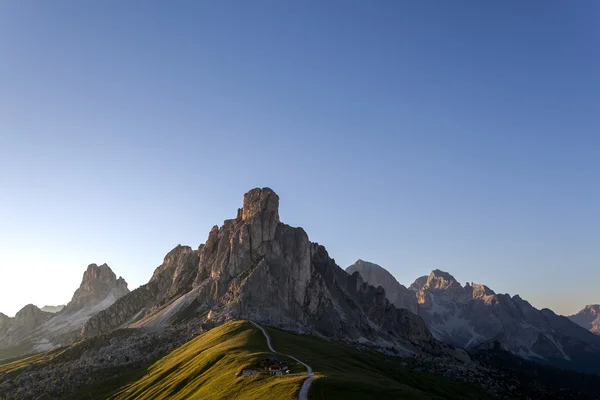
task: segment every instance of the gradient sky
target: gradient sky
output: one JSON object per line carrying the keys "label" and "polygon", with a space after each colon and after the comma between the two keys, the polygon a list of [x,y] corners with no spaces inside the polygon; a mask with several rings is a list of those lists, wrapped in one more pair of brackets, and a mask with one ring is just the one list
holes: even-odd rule
{"label": "gradient sky", "polygon": [[106,1],[0,2],[0,311],[12,315],[28,302],[41,306],[68,302],[89,263],[107,263],[134,288],[147,281],[166,253],[179,243],[196,247],[205,241],[211,227],[235,216],[246,190],[269,185],[280,195],[280,217],[287,224],[304,227],[312,240],[323,244],[343,268],[360,258],[385,266],[405,285],[437,268],[450,272],[461,282],[483,282],[498,292],[522,295],[538,308],[549,307],[559,313],[572,313],[600,299],[600,1],[567,1],[262,1]]}

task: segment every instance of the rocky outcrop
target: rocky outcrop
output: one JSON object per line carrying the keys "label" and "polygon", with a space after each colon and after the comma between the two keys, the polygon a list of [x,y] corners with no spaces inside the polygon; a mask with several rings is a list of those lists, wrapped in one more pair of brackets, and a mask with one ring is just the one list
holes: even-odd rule
{"label": "rocky outcrop", "polygon": [[435,270],[429,276],[420,278],[411,285],[417,299],[419,313],[435,337],[444,342],[465,348],[476,348],[489,341],[497,341],[506,349],[513,353],[529,359],[550,363],[557,366],[596,372],[600,372],[600,362],[592,360],[600,358],[600,338],[583,329],[565,317],[559,316],[547,309],[539,310],[517,295],[497,294],[485,285],[468,283],[463,287],[447,272]]}
{"label": "rocky outcrop", "polygon": [[417,314],[417,305],[416,298],[413,292],[400,284],[392,274],[382,267],[376,264],[359,259],[353,264],[346,268],[347,273],[352,274],[357,271],[367,283],[376,287],[380,286],[384,288],[387,297],[392,304],[397,308],[403,308]]}
{"label": "rocky outcrop", "polygon": [[116,301],[112,306],[94,316],[87,322],[82,331],[83,335],[87,337],[94,336],[100,333],[108,332],[130,322],[141,320],[152,312],[176,299],[182,295],[190,291],[198,270],[198,251],[186,246],[178,245],[166,255],[162,263],[155,271],[149,282]]}
{"label": "rocky outcrop", "polygon": [[600,307],[599,303],[594,305],[588,305],[582,310],[576,314],[568,316],[569,319],[586,329],[597,335],[600,335]]}
{"label": "rocky outcrop", "polygon": [[108,299],[112,303],[129,292],[126,281],[121,277],[117,278],[115,274],[107,264],[103,264],[99,266],[95,264],[90,264],[84,273],[80,286],[75,292],[71,300],[64,309],[64,313],[71,313],[86,307],[93,307],[102,302]]}
{"label": "rocky outcrop", "polygon": [[324,247],[310,241],[304,230],[283,224],[279,219],[279,196],[269,188],[256,189],[245,194],[242,208],[238,210],[237,217],[212,228],[205,243],[195,251],[182,247],[169,253],[148,284],[132,292],[89,321],[83,331],[89,335],[105,332],[120,326],[165,326],[184,314],[211,324],[218,324],[231,319],[250,319],[269,324],[343,340],[368,342],[407,349],[425,348],[435,352],[440,347],[427,330],[421,318],[404,309],[397,309],[386,299],[385,290],[368,285],[358,274],[349,275],[330,258]]}

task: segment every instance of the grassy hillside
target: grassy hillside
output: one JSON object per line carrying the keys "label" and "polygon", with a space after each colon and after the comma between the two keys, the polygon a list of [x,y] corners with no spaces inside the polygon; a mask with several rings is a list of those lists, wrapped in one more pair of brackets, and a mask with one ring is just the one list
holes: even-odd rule
{"label": "grassy hillside", "polygon": [[[249,323],[236,321],[215,328],[201,335],[172,352],[149,367],[145,375],[114,395],[111,399],[158,399],[162,398],[175,399],[259,399],[263,398],[276,399],[294,399],[305,376],[294,374],[286,376],[257,376],[244,378],[239,376],[242,369],[269,355],[264,336]],[[293,372],[300,372],[302,368],[288,359]]]}
{"label": "grassy hillside", "polygon": [[[280,377],[272,376],[238,377],[241,369],[269,355],[263,335],[248,322],[237,321],[228,323],[201,335],[160,360],[150,367],[145,375],[114,395],[112,399],[155,399],[159,398],[182,399],[196,398],[209,399],[295,399],[304,375],[293,375]],[[402,368],[400,358],[386,356],[377,352],[362,351],[309,336],[296,334],[272,328],[267,328],[276,350],[295,356],[311,365],[319,378],[314,383],[308,397],[315,400],[362,399],[375,396],[379,399],[486,399],[492,397],[471,386],[429,374]],[[305,372],[302,367],[288,359],[293,372]]]}
{"label": "grassy hillside", "polygon": [[293,355],[311,366],[319,377],[313,384],[309,393],[309,400],[332,400],[341,399],[346,400],[372,398],[382,399],[445,399],[449,400],[492,399],[492,396],[472,386],[466,384],[423,372],[409,370],[401,365],[403,360],[398,357],[387,356],[379,352],[360,350],[352,347],[334,343],[306,335],[299,335],[273,328],[266,328],[272,339],[272,344],[276,350]]}
{"label": "grassy hillside", "polygon": [[[213,329],[200,335],[149,365],[138,364],[104,369],[96,373],[94,382],[83,387],[66,400],[99,399],[127,400],[132,399],[206,399],[213,400],[296,399],[301,385],[306,376],[304,367],[290,359],[277,355],[289,363],[292,373],[284,376],[262,375],[244,378],[240,376],[241,370],[272,354],[268,350],[265,339],[261,332],[249,322],[233,321]],[[309,336],[296,334],[272,328],[266,328],[271,336],[274,348],[279,351],[296,357],[310,365],[318,378],[313,384],[308,397],[315,400],[358,399],[370,398],[387,399],[443,400],[466,399],[490,399],[490,396],[471,386],[422,372],[410,370],[402,365],[403,359],[384,355],[378,352],[360,350]],[[132,330],[122,330],[107,336],[102,336],[65,348],[26,358],[0,366],[0,374],[39,363],[57,363],[64,359],[77,359],[89,347],[100,347],[114,336],[125,335]]]}
{"label": "grassy hillside", "polygon": [[58,349],[36,354],[34,355],[17,357],[10,359],[0,360],[0,375],[7,373],[13,372],[23,368],[38,364],[46,363],[54,359],[58,355],[62,353],[63,349]]}

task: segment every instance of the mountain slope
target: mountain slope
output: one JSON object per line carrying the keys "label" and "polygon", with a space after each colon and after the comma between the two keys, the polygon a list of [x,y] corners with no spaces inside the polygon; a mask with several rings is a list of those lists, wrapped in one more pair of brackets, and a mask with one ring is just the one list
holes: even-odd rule
{"label": "mountain slope", "polygon": [[[254,365],[257,361],[273,356],[268,350],[265,339],[257,327],[245,321],[231,321],[198,335],[184,344],[176,345],[171,352],[154,355],[151,350],[174,343],[167,330],[148,332],[138,329],[125,329],[79,342],[66,348],[58,349],[0,366],[0,399],[3,395],[15,399],[36,398],[42,393],[64,400],[209,398],[213,400],[226,399],[295,399],[302,381],[306,378],[305,369],[288,359],[293,374],[282,376],[261,375],[245,378],[239,376],[242,369]],[[440,358],[404,358],[308,336],[265,326],[276,350],[294,356],[310,364],[317,378],[308,394],[310,400],[348,400],[369,398],[426,400],[491,399],[496,397],[486,391],[492,391],[502,398],[556,399],[559,392],[561,399],[596,399],[600,389],[600,377],[566,372],[548,367],[540,368],[514,356],[510,359],[493,357],[492,361],[500,364],[501,370],[493,369],[486,360],[473,363]],[[119,362],[125,355],[148,356],[147,362]],[[487,351],[476,356],[485,358],[493,352]]]}
{"label": "mountain slope", "polygon": [[[242,369],[250,367],[262,359],[274,356],[268,350],[264,336],[256,327],[245,321],[231,321],[199,335],[190,341],[149,365],[128,369],[128,373],[104,379],[98,379],[69,396],[67,400],[96,399],[188,399],[192,398],[217,400],[234,399],[296,399],[302,382],[306,379],[305,369],[294,361],[278,354],[277,358],[288,361],[292,374],[282,376],[261,375],[249,377],[240,377]],[[310,363],[318,377],[309,393],[309,399],[364,399],[365,393],[382,400],[404,398],[418,400],[491,399],[495,397],[472,385],[424,372],[415,371],[402,364],[405,359],[385,355],[379,352],[367,351],[305,335],[300,335],[272,328],[266,327],[276,349],[295,356]]]}
{"label": "mountain slope", "polygon": [[376,264],[365,261],[359,259],[353,264],[346,268],[347,273],[352,274],[355,272],[359,272],[364,280],[369,284],[375,286],[382,286],[389,301],[397,308],[404,308],[414,313],[417,313],[417,302],[414,293],[398,282],[394,276],[382,267]]}
{"label": "mountain slope", "polygon": [[571,320],[584,328],[589,330],[596,335],[600,335],[600,305],[596,304],[597,305],[588,305],[582,310],[576,314],[567,317]]}
{"label": "mountain slope", "polygon": [[80,286],[74,293],[71,301],[61,310],[55,313],[45,312],[32,305],[28,305],[18,312],[14,319],[7,319],[0,314],[0,359],[38,351],[44,351],[70,342],[78,337],[82,328],[89,318],[113,304],[117,299],[128,293],[127,284],[122,278],[117,278],[113,271],[105,264],[98,266],[92,263],[84,272]]}
{"label": "mountain slope", "polygon": [[206,242],[196,250],[181,245],[169,253],[148,284],[134,291],[91,319],[84,328],[85,335],[91,336],[123,326],[144,327],[164,327],[183,314],[192,315],[206,323],[216,325],[232,319],[250,319],[342,340],[368,342],[376,345],[393,346],[402,351],[440,351],[440,346],[432,337],[419,317],[403,309],[397,309],[386,299],[384,291],[366,284],[358,273],[349,276],[328,255],[324,247],[310,241],[302,228],[294,228],[279,222],[279,197],[269,188],[257,189],[244,194],[244,202],[235,219],[226,220],[221,227],[213,227]]}

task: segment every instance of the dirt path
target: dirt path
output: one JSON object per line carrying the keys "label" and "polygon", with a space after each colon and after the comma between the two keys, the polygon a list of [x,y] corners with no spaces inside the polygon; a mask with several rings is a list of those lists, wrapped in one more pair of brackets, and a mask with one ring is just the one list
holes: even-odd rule
{"label": "dirt path", "polygon": [[256,327],[261,330],[267,341],[267,345],[271,352],[285,356],[292,359],[296,361],[302,365],[307,369],[307,379],[305,379],[301,387],[300,391],[298,395],[298,400],[306,400],[311,385],[316,378],[313,374],[312,369],[309,365],[290,355],[284,354],[279,352],[274,349],[272,345],[270,336],[264,328],[258,324],[252,321],[249,321]]}

